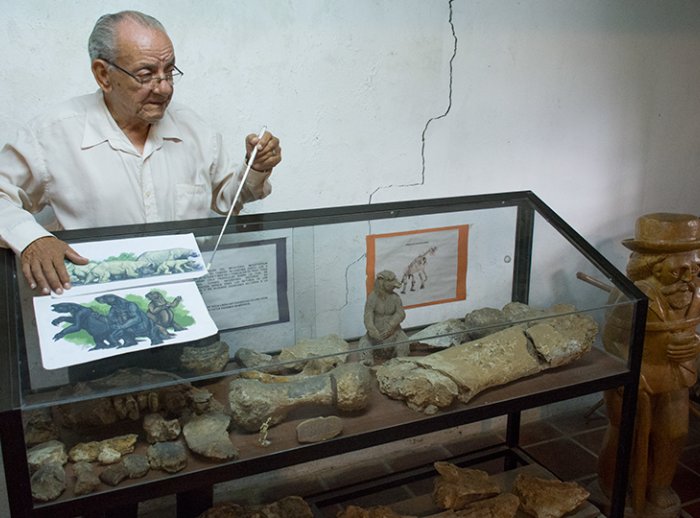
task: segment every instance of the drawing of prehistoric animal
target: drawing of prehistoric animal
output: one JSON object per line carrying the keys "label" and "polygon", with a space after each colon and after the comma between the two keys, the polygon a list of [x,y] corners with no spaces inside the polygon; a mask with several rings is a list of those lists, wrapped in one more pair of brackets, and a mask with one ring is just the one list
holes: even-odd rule
{"label": "drawing of prehistoric animal", "polygon": [[95,347],[90,350],[116,347],[119,345],[119,341],[114,341],[111,336],[111,329],[106,316],[99,313],[88,307],[72,302],[62,302],[51,305],[52,310],[57,313],[68,313],[68,316],[60,316],[52,321],[53,326],[65,323],[71,324],[53,336],[53,340],[56,341],[70,334],[85,330],[93,339],[95,343]]}
{"label": "drawing of prehistoric animal", "polygon": [[71,279],[71,282],[75,285],[81,285],[87,283],[87,279],[90,273],[99,263],[92,261],[85,265],[80,265],[73,263],[69,261],[65,261],[66,267]]}
{"label": "drawing of prehistoric animal", "polygon": [[162,274],[185,273],[195,271],[201,269],[201,264],[191,259],[174,259],[165,261],[159,264],[156,271],[156,274]]}
{"label": "drawing of prehistoric animal", "polygon": [[104,283],[115,280],[136,279],[151,275],[155,269],[151,263],[144,261],[115,260],[113,261],[103,261],[96,265],[87,275],[86,284],[93,283]]}
{"label": "drawing of prehistoric animal", "polygon": [[146,298],[150,301],[149,304],[147,314],[156,324],[167,330],[171,328],[175,331],[181,331],[187,329],[180,325],[175,321],[173,309],[183,300],[181,296],[175,297],[172,301],[168,302],[160,291],[152,290],[146,294]]}
{"label": "drawing of prehistoric animal", "polygon": [[195,250],[187,248],[172,248],[170,249],[147,251],[138,256],[137,260],[148,262],[157,266],[167,261],[169,261],[195,258],[199,255]]}
{"label": "drawing of prehistoric animal", "polygon": [[163,344],[163,340],[172,336],[165,329],[158,325],[135,303],[113,294],[105,294],[94,298],[98,302],[110,306],[107,318],[111,331],[110,337],[114,342],[123,342],[119,347],[136,346],[138,337],[144,337],[150,340],[151,345]]}
{"label": "drawing of prehistoric animal", "polygon": [[437,249],[437,246],[432,246],[422,254],[414,258],[404,270],[401,282],[401,293],[405,295],[407,286],[410,280],[410,291],[415,291],[416,277],[420,280],[420,284],[419,289],[423,289],[428,278],[427,272],[425,271],[428,255],[434,255]]}

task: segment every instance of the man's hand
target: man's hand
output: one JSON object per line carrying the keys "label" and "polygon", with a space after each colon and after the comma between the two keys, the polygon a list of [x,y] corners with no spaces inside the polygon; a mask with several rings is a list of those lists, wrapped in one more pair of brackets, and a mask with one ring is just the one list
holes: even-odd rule
{"label": "man's hand", "polygon": [[22,251],[21,258],[22,271],[31,289],[37,289],[43,294],[49,294],[51,290],[58,294],[71,287],[70,278],[64,263],[65,258],[76,264],[87,264],[89,259],[82,257],[66,243],[52,236],[48,236],[35,240]]}
{"label": "man's hand", "polygon": [[281,148],[279,145],[279,140],[270,133],[266,131],[259,141],[257,134],[251,134],[246,137],[246,165],[248,162],[254,147],[257,146],[258,150],[252,168],[257,171],[267,171],[279,164],[282,158],[281,153]]}

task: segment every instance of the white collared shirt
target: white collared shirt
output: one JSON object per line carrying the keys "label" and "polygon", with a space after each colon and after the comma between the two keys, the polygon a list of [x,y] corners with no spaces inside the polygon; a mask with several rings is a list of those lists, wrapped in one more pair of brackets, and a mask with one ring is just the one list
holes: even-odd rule
{"label": "white collared shirt", "polygon": [[[243,169],[240,162],[230,162],[220,136],[191,110],[171,102],[162,120],[151,126],[143,153],[139,153],[115,122],[103,101],[102,93],[98,91],[66,102],[20,129],[15,138],[0,151],[0,238],[18,254],[34,240],[51,234],[31,216],[48,205],[52,207],[56,220],[49,230],[85,228],[211,217],[212,209],[225,214],[236,192]],[[240,197],[244,203],[270,194],[269,172],[262,173],[251,170]]]}

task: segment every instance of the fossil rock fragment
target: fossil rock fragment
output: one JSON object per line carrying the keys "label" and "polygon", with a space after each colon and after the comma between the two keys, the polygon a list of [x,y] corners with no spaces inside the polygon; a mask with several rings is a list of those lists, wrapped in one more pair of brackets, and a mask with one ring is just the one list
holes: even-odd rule
{"label": "fossil rock fragment", "polygon": [[193,451],[208,458],[220,460],[230,459],[238,457],[238,451],[232,443],[229,436],[228,429],[230,422],[230,417],[222,413],[210,413],[193,417],[183,428],[183,435],[189,448]]}
{"label": "fossil rock fragment", "polygon": [[406,400],[408,405],[412,408],[429,413],[453,403],[449,390],[444,390],[446,384],[442,377],[438,377],[443,390],[439,392],[439,399],[433,391],[435,387],[434,372],[453,381],[458,391],[456,398],[465,403],[487,388],[507,383],[511,381],[572,362],[590,350],[597,332],[597,324],[588,316],[572,313],[573,308],[569,306],[557,306],[545,314],[552,317],[510,327],[476,340],[468,342],[423,357],[395,358],[377,368],[376,373],[381,391],[391,398]]}
{"label": "fossil rock fragment", "polygon": [[449,406],[459,396],[459,387],[451,378],[437,371],[425,369],[411,361],[406,361],[391,360],[376,370],[380,391],[392,399],[404,400],[411,409],[431,415],[441,408]]}
{"label": "fossil rock fragment", "polygon": [[445,348],[460,344],[471,339],[467,327],[461,319],[450,319],[429,326],[422,330],[410,336],[411,343],[418,343],[437,348]]}
{"label": "fossil rock fragment", "polygon": [[64,492],[66,487],[65,472],[61,463],[57,462],[49,462],[40,466],[38,470],[31,476],[30,483],[32,496],[35,500],[43,502],[54,500],[60,496]]}
{"label": "fossil rock fragment", "polygon": [[181,355],[180,360],[182,367],[191,373],[199,375],[204,374],[223,371],[229,361],[229,345],[222,341],[218,341],[210,345],[194,347],[192,346],[185,346]]}
{"label": "fossil rock fragment", "polygon": [[303,406],[314,405],[334,405],[339,411],[354,411],[364,409],[368,405],[371,388],[371,380],[368,368],[360,364],[353,363],[342,365],[323,375],[303,377],[298,380],[285,383],[271,383],[267,384],[255,379],[234,379],[229,386],[229,402],[234,422],[246,431],[255,432],[270,418],[269,425],[274,425],[283,421],[290,411]]}
{"label": "fossil rock fragment", "polygon": [[27,461],[30,473],[38,471],[41,466],[47,464],[57,464],[61,466],[65,465],[68,459],[65,448],[65,446],[62,442],[55,440],[51,440],[32,447],[27,452]]}
{"label": "fossil rock fragment", "polygon": [[[518,511],[520,504],[519,498],[511,493],[502,493],[500,495],[471,503],[453,514],[454,518],[514,518]],[[441,517],[439,514],[436,518]]]}
{"label": "fossil rock fragment", "polygon": [[130,479],[140,478],[146,475],[150,469],[150,465],[148,459],[145,455],[137,454],[131,454],[123,457],[122,463],[126,470]]}
{"label": "fossil rock fragment", "polygon": [[69,450],[68,455],[71,461],[76,462],[84,461],[89,462],[94,462],[98,460],[103,449],[110,449],[116,451],[121,455],[125,455],[134,451],[138,436],[135,434],[126,434],[101,441],[92,441],[85,443],[79,443]]}
{"label": "fossil rock fragment", "polygon": [[569,513],[585,502],[590,495],[588,491],[575,482],[563,482],[558,480],[546,479],[520,472],[513,483],[513,493],[520,498],[522,509],[528,514],[537,518],[559,518]]}
{"label": "fossil rock fragment", "polygon": [[167,420],[161,414],[147,414],[143,420],[143,428],[146,433],[146,438],[149,443],[171,441],[177,439],[181,432],[181,426],[178,419]]}
{"label": "fossil rock fragment", "polygon": [[501,488],[490,478],[487,472],[478,469],[462,468],[447,462],[437,462],[433,465],[440,475],[435,480],[433,499],[438,506],[443,509],[458,510],[473,502],[498,495]]}
{"label": "fossil rock fragment", "polygon": [[342,419],[336,416],[329,416],[327,417],[319,417],[305,420],[298,424],[296,429],[297,435],[297,439],[299,443],[310,443],[319,442],[333,438],[341,434],[343,428]]}
{"label": "fossil rock fragment", "polygon": [[313,518],[314,515],[309,506],[301,497],[295,496],[290,496],[269,504],[245,506],[233,503],[225,503],[219,504],[200,515],[198,518]]}
{"label": "fossil rock fragment", "polygon": [[277,358],[278,361],[284,363],[298,361],[289,367],[300,372],[305,375],[316,375],[325,373],[346,362],[350,347],[348,343],[337,335],[332,334],[313,339],[304,339],[298,342],[293,346],[282,350]]}
{"label": "fossil rock fragment", "polygon": [[397,513],[387,506],[378,506],[367,508],[363,508],[355,505],[351,505],[338,513],[337,518],[417,518],[414,516],[402,515]]}
{"label": "fossil rock fragment", "polygon": [[128,478],[129,474],[128,471],[122,462],[118,462],[109,466],[102,471],[99,476],[100,480],[106,484],[113,486],[117,486],[119,483]]}
{"label": "fossil rock fragment", "polygon": [[45,408],[22,413],[22,417],[23,421],[25,442],[29,447],[52,440],[57,440],[59,437],[59,427],[54,421],[49,409]]}
{"label": "fossil rock fragment", "polygon": [[73,472],[76,477],[76,481],[73,490],[76,495],[85,495],[93,492],[100,486],[100,480],[96,472],[94,466],[90,463],[81,461],[73,464]]}
{"label": "fossil rock fragment", "polygon": [[[61,396],[67,398],[78,397],[84,400],[58,406],[57,411],[61,423],[68,428],[89,427],[103,427],[125,419],[136,420],[140,419],[143,413],[161,412],[178,416],[188,409],[188,395],[192,387],[188,383],[172,384],[182,379],[169,373],[149,369],[129,368],[120,370],[109,376],[89,382],[80,382],[61,392]],[[140,392],[111,398],[100,398],[92,399],[94,395],[118,389],[157,384],[169,385],[157,390]]]}
{"label": "fossil rock fragment", "polygon": [[187,463],[187,455],[184,445],[178,441],[172,441],[170,442],[161,442],[150,446],[147,450],[147,455],[150,467],[154,469],[159,469],[171,473],[175,473],[185,468]]}
{"label": "fossil rock fragment", "polygon": [[109,465],[114,464],[120,461],[122,457],[120,452],[108,446],[104,446],[100,451],[98,455],[98,462],[103,465]]}

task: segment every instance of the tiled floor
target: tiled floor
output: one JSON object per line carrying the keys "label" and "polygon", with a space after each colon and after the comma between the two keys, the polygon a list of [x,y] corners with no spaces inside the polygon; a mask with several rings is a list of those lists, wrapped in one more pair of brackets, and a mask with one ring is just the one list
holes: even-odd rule
{"label": "tiled floor", "polygon": [[[521,443],[529,454],[546,468],[563,480],[574,480],[585,486],[596,478],[596,471],[597,454],[601,446],[607,422],[603,412],[598,411],[591,418],[585,419],[579,414],[564,414],[546,421],[533,422],[523,426],[521,432]],[[700,417],[691,413],[689,437],[674,480],[673,486],[682,501],[682,508],[686,515],[695,518],[700,518]]]}
{"label": "tiled floor", "polygon": [[[503,441],[504,426],[497,425],[483,433],[474,433],[474,426],[455,429],[401,442],[343,455],[320,462],[305,464],[238,481],[217,488],[215,496],[216,501],[269,502],[287,495],[308,496],[430,463],[437,459],[446,459],[499,443]],[[587,418],[585,409],[578,408],[574,411],[561,413],[549,418],[526,422],[521,428],[521,444],[525,452],[562,480],[574,480],[586,486],[596,479],[597,454],[601,445],[607,422],[604,413],[600,408]],[[683,517],[700,517],[700,418],[692,415],[690,436],[673,485],[683,502]],[[362,506],[386,505],[414,497],[432,490],[432,480],[424,479],[353,499],[352,503]],[[502,460],[478,466],[492,473],[502,470]],[[156,518],[166,515],[155,512],[140,515]],[[323,516],[335,516],[336,509],[328,509]]]}

